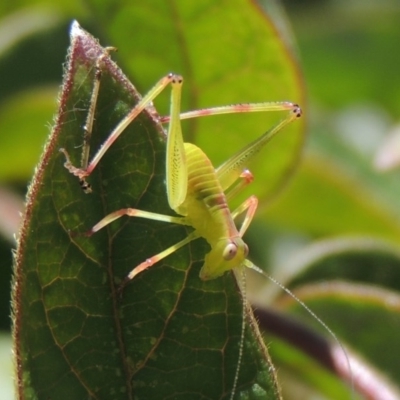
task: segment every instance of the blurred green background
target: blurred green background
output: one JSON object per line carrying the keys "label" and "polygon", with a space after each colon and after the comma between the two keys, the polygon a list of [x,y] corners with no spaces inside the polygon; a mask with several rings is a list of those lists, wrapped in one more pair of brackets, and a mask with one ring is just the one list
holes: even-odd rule
{"label": "blurred green background", "polygon": [[[293,178],[278,197],[262,199],[257,221],[249,234],[250,240],[261,235],[269,238],[267,246],[254,240],[251,246],[252,254],[259,265],[268,266],[274,271],[273,275],[284,282],[289,282],[295,268],[304,268],[314,263],[327,271],[324,259],[340,269],[329,270],[329,274],[390,289],[397,297],[400,284],[396,274],[400,266],[398,251],[400,232],[400,211],[398,205],[400,194],[399,172],[393,167],[400,158],[399,122],[400,108],[400,51],[400,4],[397,0],[302,1],[289,0],[282,2],[267,2],[271,12],[279,14],[278,23],[284,23],[283,6],[295,40],[293,45],[301,63],[307,95],[306,114],[308,136],[300,165]],[[9,332],[10,320],[10,282],[12,259],[11,250],[15,245],[13,236],[17,231],[19,213],[23,208],[23,197],[49,131],[56,111],[56,100],[69,41],[68,30],[72,19],[78,19],[82,26],[97,36],[101,36],[102,30],[97,21],[92,2],[61,1],[56,5],[49,1],[4,1],[0,6],[0,252],[0,300],[1,358],[11,362],[2,364],[1,398],[12,398],[12,374]],[[400,351],[399,343],[390,343],[395,354]],[[283,100],[269,98],[266,87],[266,100]],[[393,329],[388,321],[387,330]]]}

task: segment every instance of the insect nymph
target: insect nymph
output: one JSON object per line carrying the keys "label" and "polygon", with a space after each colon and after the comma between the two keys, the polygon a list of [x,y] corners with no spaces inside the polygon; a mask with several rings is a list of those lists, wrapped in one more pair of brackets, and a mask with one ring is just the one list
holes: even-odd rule
{"label": "insect nymph", "polygon": [[[169,207],[182,217],[169,216],[131,208],[121,209],[106,216],[91,229],[89,234],[96,232],[118,218],[125,215],[191,226],[195,229],[188,237],[160,253],[149,258],[135,268],[127,275],[126,280],[131,280],[138,274],[193,240],[202,237],[210,244],[211,250],[205,257],[205,261],[200,273],[200,278],[204,280],[217,278],[227,271],[250,264],[247,260],[248,246],[241,240],[255,213],[257,206],[257,198],[253,195],[232,212],[228,209],[228,201],[254,179],[251,172],[246,169],[247,165],[263,146],[285,126],[302,115],[298,105],[288,102],[244,104],[218,107],[180,114],[181,89],[183,81],[181,76],[170,73],[157,83],[116,127],[89,164],[81,168],[71,165],[67,151],[61,148],[67,159],[65,166],[70,172],[79,178],[82,185],[88,192],[90,187],[86,181],[108,149],[123,131],[166,86],[171,85],[171,109],[170,116],[161,120],[170,122],[167,137],[166,170],[166,185]],[[288,111],[287,116],[276,125],[225,162],[216,169],[202,150],[194,144],[184,143],[181,128],[181,120],[209,115],[246,112],[265,112],[267,111]],[[234,219],[246,211],[244,220],[239,230],[235,226]]]}
{"label": "insect nymph", "polygon": [[[288,102],[244,104],[218,107],[183,113],[180,112],[181,94],[183,80],[181,76],[169,73],[159,81],[138,103],[116,127],[90,162],[88,162],[89,144],[85,142],[83,164],[79,168],[72,165],[66,150],[62,150],[66,157],[65,167],[74,175],[78,177],[84,190],[90,192],[90,186],[86,180],[91,174],[107,151],[129,125],[166,87],[171,86],[170,113],[168,117],[160,118],[160,122],[168,122],[166,161],[166,189],[169,206],[178,216],[165,215],[143,210],[128,208],[117,210],[106,216],[89,230],[88,235],[93,234],[122,216],[137,217],[194,227],[194,230],[187,237],[157,254],[152,255],[128,272],[120,288],[120,293],[127,283],[140,273],[156,264],[161,260],[190,242],[201,237],[207,241],[211,249],[206,255],[200,274],[202,281],[216,278],[231,270],[239,271],[244,267],[253,267],[252,263],[247,260],[248,248],[242,238],[250,224],[257,207],[257,198],[253,195],[231,212],[227,203],[252,181],[253,177],[247,166],[254,156],[281,130],[288,124],[301,116],[301,110],[298,105]],[[269,111],[282,111],[286,113],[283,119],[269,130],[225,162],[216,169],[204,152],[194,144],[184,142],[181,127],[181,120],[211,115],[246,112],[266,112]],[[93,94],[85,128],[90,138],[101,78],[102,56],[97,61]],[[242,347],[241,343],[237,370],[232,388],[232,399],[234,395],[239,370]],[[240,227],[236,228],[235,219],[241,214],[246,214]]]}

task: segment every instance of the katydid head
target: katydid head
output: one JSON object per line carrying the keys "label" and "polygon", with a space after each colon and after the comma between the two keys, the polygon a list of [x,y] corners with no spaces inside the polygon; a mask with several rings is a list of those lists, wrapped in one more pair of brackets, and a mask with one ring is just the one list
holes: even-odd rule
{"label": "katydid head", "polygon": [[242,265],[248,254],[248,246],[244,242],[240,236],[236,237],[230,238],[223,238],[217,241],[217,242],[212,248],[210,252],[205,256],[205,260],[200,272],[200,278],[203,280],[208,280],[216,278],[222,275],[226,272]]}

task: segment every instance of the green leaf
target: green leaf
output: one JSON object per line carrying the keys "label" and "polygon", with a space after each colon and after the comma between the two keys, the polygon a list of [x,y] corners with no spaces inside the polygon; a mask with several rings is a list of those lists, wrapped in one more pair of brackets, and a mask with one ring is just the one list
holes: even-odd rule
{"label": "green leaf", "polygon": [[[400,255],[398,248],[389,242],[366,237],[348,238],[316,242],[297,255],[295,262],[287,267],[297,273],[286,284],[294,291],[295,295],[307,304],[335,333],[349,351],[353,368],[352,372],[355,387],[368,398],[376,398],[376,393],[383,390],[382,398],[398,398],[400,391],[398,384],[400,377],[398,368],[399,350],[395,345],[400,321],[400,297],[399,293]],[[286,313],[291,312],[305,321],[309,327],[319,331],[331,341],[326,331],[302,308],[291,298],[284,296],[279,299],[278,304]],[[353,359],[352,352],[364,355],[362,360],[357,356]],[[370,376],[366,382],[362,376]],[[386,394],[396,392],[396,396]],[[274,360],[278,358],[274,353]]]}
{"label": "green leaf", "polygon": [[[363,394],[367,398],[381,398],[394,399],[400,396],[398,362],[399,352],[395,345],[397,341],[397,335],[400,324],[400,316],[399,312],[400,298],[398,292],[381,289],[371,285],[339,282],[324,283],[312,284],[297,288],[295,294],[305,301],[317,315],[324,315],[324,320],[329,326],[340,338],[348,352],[352,367],[351,376],[358,392]],[[321,327],[300,309],[293,301],[289,300],[285,305],[285,312],[290,311],[298,315],[317,330],[321,331]],[[357,356],[352,357],[352,352],[362,354],[362,358]],[[306,371],[303,375],[308,376],[311,371]],[[274,360],[279,359],[274,352]]]}
{"label": "green leaf", "polygon": [[0,350],[1,358],[3,361],[0,368],[0,385],[2,392],[3,397],[9,399],[13,398],[14,392],[12,383],[9,378],[13,372],[13,367],[11,358],[9,357],[10,353],[10,348],[12,345],[11,341],[11,337],[3,331],[0,335]]}
{"label": "green leaf", "polygon": [[[172,255],[159,265],[140,275],[125,287],[121,297],[118,293],[119,283],[135,265],[188,235],[184,228],[164,223],[132,218],[117,220],[89,239],[80,235],[108,213],[124,207],[135,207],[169,215],[164,184],[165,146],[164,130],[156,123],[156,112],[152,108],[135,120],[106,154],[90,178],[94,193],[85,196],[76,179],[63,167],[64,157],[58,150],[61,146],[68,149],[73,162],[78,165],[83,137],[83,127],[89,106],[95,71],[94,64],[103,51],[92,37],[76,26],[72,32],[72,43],[56,123],[30,188],[26,213],[18,244],[13,302],[14,314],[14,335],[19,397],[68,399],[75,398],[117,399],[138,398],[154,399],[161,398],[230,398],[240,349],[242,302],[233,274],[208,282],[201,282],[198,275],[207,246],[201,239]],[[111,130],[137,101],[138,94],[116,65],[105,57],[91,150],[96,150]],[[256,332],[255,323],[249,313],[237,390],[242,398],[277,398],[277,388],[265,348]]]}
{"label": "green leaf", "polygon": [[[400,90],[399,85],[393,84],[397,79],[397,66],[400,61],[400,56],[396,50],[399,39],[399,32],[397,25],[399,14],[398,4],[394,2],[381,3],[375,2],[368,5],[364,2],[355,2],[350,3],[330,2],[317,2],[307,9],[300,3],[293,3],[286,9],[290,10],[294,27],[301,50],[304,70],[311,96],[317,100],[318,104],[328,106],[330,110],[340,108],[347,104],[357,103],[378,104],[397,117],[399,113],[399,106]],[[340,29],[337,28],[340,20]]]}
{"label": "green leaf", "polygon": [[400,229],[398,210],[389,197],[384,198],[382,187],[386,187],[385,191],[395,190],[390,197],[399,190],[389,182],[385,183],[385,178],[378,180],[379,185],[373,185],[368,177],[354,172],[350,175],[341,163],[326,156],[322,157],[313,153],[305,157],[304,161],[290,187],[280,198],[279,203],[272,204],[270,208],[264,210],[259,213],[265,221],[302,230],[312,235],[330,234],[371,235],[387,239],[395,240],[399,237]]}
{"label": "green leaf", "polygon": [[[42,86],[40,89],[25,91],[14,96],[6,102],[0,105],[0,131],[8,133],[2,136],[1,145],[0,174],[0,181],[15,180],[24,181],[28,176],[32,175],[33,167],[39,158],[47,132],[46,128],[43,124],[44,121],[51,122],[54,111],[56,92],[56,87],[49,87],[46,91]],[[16,142],[20,143],[16,152]],[[24,114],[24,118],[20,117]],[[17,164],[18,168],[14,165]]]}

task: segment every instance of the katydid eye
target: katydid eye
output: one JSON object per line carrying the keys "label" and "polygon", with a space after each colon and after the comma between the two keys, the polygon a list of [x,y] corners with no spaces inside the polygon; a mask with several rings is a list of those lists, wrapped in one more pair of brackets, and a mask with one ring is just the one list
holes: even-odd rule
{"label": "katydid eye", "polygon": [[244,244],[244,255],[246,258],[249,252],[249,249],[247,245],[248,244]]}
{"label": "katydid eye", "polygon": [[236,256],[237,252],[237,247],[235,244],[231,243],[227,245],[224,250],[223,255],[224,260],[228,261],[233,259]]}

